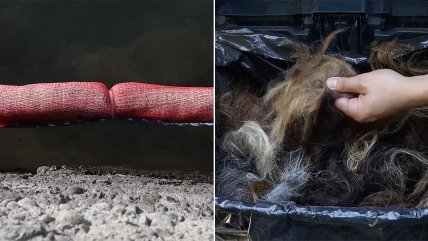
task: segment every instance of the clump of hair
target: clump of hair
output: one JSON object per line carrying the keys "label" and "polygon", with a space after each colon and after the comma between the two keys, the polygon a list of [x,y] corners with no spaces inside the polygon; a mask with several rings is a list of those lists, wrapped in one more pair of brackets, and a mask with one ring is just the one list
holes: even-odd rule
{"label": "clump of hair", "polygon": [[216,135],[220,136],[229,131],[238,129],[247,121],[254,121],[260,124],[264,129],[267,125],[269,112],[260,97],[257,96],[255,92],[246,88],[238,89],[236,86],[235,88],[216,98]]}
{"label": "clump of hair", "polygon": [[[291,68],[287,72],[281,80],[268,90],[264,98],[267,103],[271,106],[272,113],[275,117],[271,129],[271,136],[272,140],[280,145],[284,143],[288,147],[292,149],[298,145],[303,146],[308,145],[314,131],[314,127],[317,121],[319,112],[323,105],[330,104],[326,102],[327,98],[328,92],[325,86],[325,80],[330,77],[339,76],[350,77],[356,75],[356,73],[349,64],[336,58],[323,55],[334,35],[330,35],[324,42],[320,51],[314,55],[310,55],[307,48],[299,59],[298,57],[296,64]],[[332,107],[329,111],[333,111],[337,113]]]}
{"label": "clump of hair", "polygon": [[240,159],[225,152],[216,153],[216,173],[215,184],[216,194],[220,196],[228,198],[233,200],[254,201],[254,196],[251,184],[258,181],[262,180],[256,173],[255,169],[250,161],[244,159]]}
{"label": "clump of hair", "polygon": [[[290,152],[278,152],[275,145],[270,142],[269,138],[263,129],[256,122],[248,121],[239,129],[225,134],[222,144],[222,150],[226,151],[230,156],[238,160],[244,160],[247,165],[254,166],[254,174],[249,176],[248,172],[244,175],[246,179],[250,178],[250,187],[253,199],[256,200],[262,198],[273,201],[287,201],[298,195],[299,191],[309,178],[308,166],[304,157],[303,150],[298,150]],[[218,178],[222,180],[226,179],[222,173]],[[230,175],[230,170],[227,174]]]}
{"label": "clump of hair", "polygon": [[298,150],[289,153],[289,161],[285,165],[284,169],[280,173],[280,177],[277,183],[267,195],[265,199],[270,201],[277,202],[282,202],[289,201],[294,198],[298,197],[300,195],[300,191],[310,178],[309,167],[304,156],[302,148]]}
{"label": "clump of hair", "polygon": [[371,49],[370,62],[372,70],[381,69],[391,69],[405,76],[410,76],[423,75],[428,74],[427,64],[428,64],[426,59],[420,59],[419,56],[424,51],[416,50],[414,46],[398,42],[396,39],[391,41],[374,44]]}
{"label": "clump of hair", "polygon": [[275,161],[276,153],[276,146],[271,143],[269,138],[263,129],[259,125],[257,122],[251,121],[246,121],[242,127],[235,131],[231,131],[225,135],[222,146],[222,149],[234,156],[245,159],[252,162],[255,166],[258,173],[262,178],[272,177],[275,170],[273,169],[276,165]]}
{"label": "clump of hair", "polygon": [[[343,95],[328,89],[325,85],[326,78],[337,76],[350,77],[357,75],[355,70],[343,60],[325,55],[325,51],[337,32],[327,36],[319,52],[311,55],[307,52],[302,55],[293,67],[289,69],[282,79],[268,90],[264,98],[271,108],[271,115],[273,119],[270,130],[270,137],[275,144],[288,150],[292,150],[301,147],[306,151],[306,155],[311,156],[314,144],[329,142],[328,138],[346,141],[347,155],[347,165],[349,169],[354,171],[358,168],[358,164],[370,151],[377,139],[377,133],[376,129],[365,128],[342,114],[331,104],[335,99]],[[334,134],[338,129],[342,129],[341,133]],[[310,158],[314,163],[316,158]]]}

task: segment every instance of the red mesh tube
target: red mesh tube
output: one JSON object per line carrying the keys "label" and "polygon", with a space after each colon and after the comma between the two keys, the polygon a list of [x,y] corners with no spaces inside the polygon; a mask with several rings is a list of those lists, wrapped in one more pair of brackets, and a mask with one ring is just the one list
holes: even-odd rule
{"label": "red mesh tube", "polygon": [[213,87],[178,87],[139,83],[121,83],[112,87],[110,94],[112,99],[114,112],[116,117],[134,118],[165,121],[172,122],[213,122]]}
{"label": "red mesh tube", "polygon": [[71,121],[86,120],[93,120],[107,118],[111,118],[113,115],[108,89],[104,84],[93,82],[68,82],[64,83],[43,83],[20,86],[0,85],[0,127],[8,126],[59,123]]}

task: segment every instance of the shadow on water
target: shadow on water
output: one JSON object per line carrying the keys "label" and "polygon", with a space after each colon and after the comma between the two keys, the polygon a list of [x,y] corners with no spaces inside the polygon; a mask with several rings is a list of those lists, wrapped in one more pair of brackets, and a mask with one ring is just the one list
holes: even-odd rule
{"label": "shadow on water", "polygon": [[[69,81],[100,81],[110,87],[117,83],[129,81],[186,86],[212,86],[212,49],[213,45],[212,26],[212,1],[62,1],[13,1],[0,3],[0,83],[21,85],[31,83]],[[0,154],[3,163],[0,167],[3,171],[21,169],[33,170],[39,165],[108,165],[119,166],[124,165],[141,169],[178,169],[187,171],[196,170],[204,172],[212,172],[212,143],[213,127],[187,127],[152,125],[137,122],[117,121],[109,120],[102,122],[62,127],[40,128],[13,128],[0,130]]]}

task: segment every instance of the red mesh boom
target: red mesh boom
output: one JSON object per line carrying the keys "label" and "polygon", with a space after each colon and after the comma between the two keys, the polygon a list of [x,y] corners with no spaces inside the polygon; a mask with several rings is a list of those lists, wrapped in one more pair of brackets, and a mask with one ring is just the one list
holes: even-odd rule
{"label": "red mesh boom", "polygon": [[140,83],[122,83],[114,86],[110,91],[116,117],[135,118],[166,121],[173,122],[213,122],[213,87],[177,87]]}
{"label": "red mesh boom", "polygon": [[0,85],[0,126],[8,126],[32,124],[44,124],[83,120],[91,120],[107,118],[111,118],[113,115],[108,89],[104,84],[92,82],[68,82],[64,83],[45,83],[20,86]]}

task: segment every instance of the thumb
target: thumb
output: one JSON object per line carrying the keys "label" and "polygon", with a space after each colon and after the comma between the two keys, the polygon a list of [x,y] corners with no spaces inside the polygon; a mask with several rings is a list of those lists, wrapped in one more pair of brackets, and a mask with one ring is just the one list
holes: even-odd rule
{"label": "thumb", "polygon": [[342,112],[349,117],[355,120],[359,121],[359,115],[360,117],[359,108],[359,98],[347,98],[341,97],[343,98],[338,98],[335,102],[335,106]]}
{"label": "thumb", "polygon": [[341,77],[331,77],[326,80],[326,85],[329,89],[334,90],[340,92],[356,93],[361,94],[364,90],[363,86],[360,83],[357,78],[352,78],[354,77],[349,78]]}

